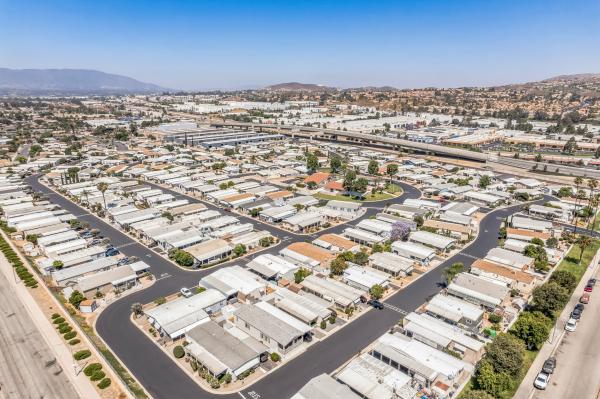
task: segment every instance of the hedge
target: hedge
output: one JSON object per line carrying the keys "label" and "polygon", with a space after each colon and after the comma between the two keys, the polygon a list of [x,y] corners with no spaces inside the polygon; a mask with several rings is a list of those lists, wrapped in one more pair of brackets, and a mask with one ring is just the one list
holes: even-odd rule
{"label": "hedge", "polygon": [[91,351],[86,349],[87,350],[81,350],[77,352],[74,353],[73,357],[77,360],[82,360],[87,358],[91,356]]}
{"label": "hedge", "polygon": [[24,283],[26,287],[33,288],[37,288],[37,282],[32,275],[24,265],[23,262],[12,248],[6,241],[3,237],[0,236],[0,250],[15,269],[17,275]]}
{"label": "hedge", "polygon": [[103,379],[106,375],[103,371],[99,370],[97,370],[91,375],[90,380],[93,381],[98,381]]}
{"label": "hedge", "polygon": [[73,338],[77,335],[77,332],[75,331],[71,331],[67,333],[62,337],[66,340],[69,340]]}
{"label": "hedge", "polygon": [[96,372],[101,370],[102,369],[102,365],[99,363],[91,363],[83,369],[84,374],[89,377],[90,376]]}
{"label": "hedge", "polygon": [[103,389],[104,389],[111,385],[111,381],[110,378],[105,378],[101,380],[99,384],[97,384],[98,388]]}

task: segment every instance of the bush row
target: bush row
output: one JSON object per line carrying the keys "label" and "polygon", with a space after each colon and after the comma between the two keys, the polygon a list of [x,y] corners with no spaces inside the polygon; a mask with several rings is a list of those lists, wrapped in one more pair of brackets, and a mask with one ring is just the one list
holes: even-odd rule
{"label": "bush row", "polygon": [[0,236],[0,249],[9,262],[15,270],[15,274],[23,281],[24,285],[30,288],[37,288],[37,282],[29,271],[25,266],[21,260],[18,255],[6,241],[3,237]]}

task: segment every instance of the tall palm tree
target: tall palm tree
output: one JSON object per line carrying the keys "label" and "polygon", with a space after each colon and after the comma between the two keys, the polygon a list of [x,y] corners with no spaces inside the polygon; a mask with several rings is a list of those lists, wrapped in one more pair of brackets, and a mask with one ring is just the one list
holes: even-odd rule
{"label": "tall palm tree", "polygon": [[594,222],[592,225],[592,230],[593,230],[595,223],[595,219],[597,211],[597,208],[598,204],[597,199],[594,194],[595,191],[598,187],[598,181],[595,179],[591,178],[589,179],[588,180],[588,187],[590,190],[589,200],[589,204],[588,205],[592,208],[594,217],[593,218]]}
{"label": "tall palm tree", "polygon": [[577,230],[576,219],[578,214],[579,196],[578,197],[579,187],[583,184],[583,180],[580,176],[576,177],[574,181],[576,188],[575,197],[576,199],[575,204],[575,208],[573,216],[571,223],[574,224],[574,231],[576,234]]}
{"label": "tall palm tree", "polygon": [[103,199],[104,204],[104,208],[105,210],[107,209],[105,197],[105,192],[107,191],[108,187],[108,183],[104,182],[101,182],[97,184],[97,189],[101,192]]}
{"label": "tall palm tree", "polygon": [[586,248],[590,246],[592,242],[591,237],[590,237],[586,235],[582,234],[578,237],[577,242],[577,244],[580,248],[581,252],[580,253],[579,263],[581,263],[584,252]]}

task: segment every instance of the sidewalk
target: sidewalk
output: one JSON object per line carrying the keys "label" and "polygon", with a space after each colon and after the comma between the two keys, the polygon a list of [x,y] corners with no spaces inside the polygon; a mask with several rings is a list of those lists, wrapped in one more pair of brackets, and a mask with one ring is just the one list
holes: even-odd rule
{"label": "sidewalk", "polygon": [[[578,302],[580,296],[588,280],[594,276],[598,270],[600,257],[600,250],[592,260],[575,290],[572,296],[562,312],[550,334],[550,339],[543,345],[514,396],[513,399],[528,399],[532,397],[537,390],[534,388],[533,383],[538,374],[541,370],[546,359],[554,355],[563,340],[565,333],[564,326],[566,322],[570,317],[571,311]],[[553,383],[551,378],[550,383]]]}
{"label": "sidewalk", "polygon": [[46,318],[29,293],[27,287],[20,283],[16,283],[13,273],[12,266],[8,263],[4,257],[0,257],[0,269],[11,286],[22,304],[27,311],[42,336],[58,360],[65,374],[81,398],[100,399],[100,397],[96,390],[91,384],[90,379],[78,369],[79,373],[76,375],[75,368],[76,366],[70,349],[57,333],[54,328]]}

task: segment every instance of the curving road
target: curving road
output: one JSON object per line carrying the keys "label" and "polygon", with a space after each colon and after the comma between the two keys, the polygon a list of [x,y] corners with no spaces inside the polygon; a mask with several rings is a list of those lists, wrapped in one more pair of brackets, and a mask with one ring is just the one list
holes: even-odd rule
{"label": "curving road", "polygon": [[[248,260],[237,260],[225,263],[207,270],[189,271],[178,268],[168,261],[89,212],[40,184],[39,175],[30,177],[26,180],[33,190],[47,193],[52,201],[96,228],[127,256],[136,256],[150,264],[154,275],[160,278],[151,287],[131,294],[109,305],[100,315],[96,324],[97,332],[154,398],[208,398],[224,396],[228,399],[240,398],[240,394],[215,395],[203,390],[186,374],[173,364],[172,360],[130,322],[131,304],[136,302],[147,303],[158,297],[171,294],[184,286],[195,286],[201,278],[216,269]],[[380,311],[369,310],[347,326],[326,339],[313,345],[304,353],[241,392],[245,398],[289,398],[310,379],[319,374],[333,371],[396,324],[402,315],[386,307]],[[471,245],[386,300],[388,304],[409,312],[414,310],[442,289],[440,282],[442,269],[455,262],[461,262],[468,266],[476,259],[484,256],[490,248],[497,246],[497,233],[503,218],[521,210],[521,204],[490,212],[480,223],[481,234]],[[283,231],[251,218],[239,217],[254,223],[257,227],[266,229],[285,240],[281,245],[270,248],[266,252],[277,253],[282,245],[286,245],[294,241],[304,241],[312,237]],[[420,192],[413,187],[402,183],[403,195],[393,200],[371,203],[362,218],[366,218],[380,211],[384,203],[401,202],[407,198],[419,198]],[[343,225],[327,230],[335,232],[344,229]],[[160,187],[165,191],[173,193],[179,197],[184,195]],[[195,203],[199,200],[186,197]]]}

